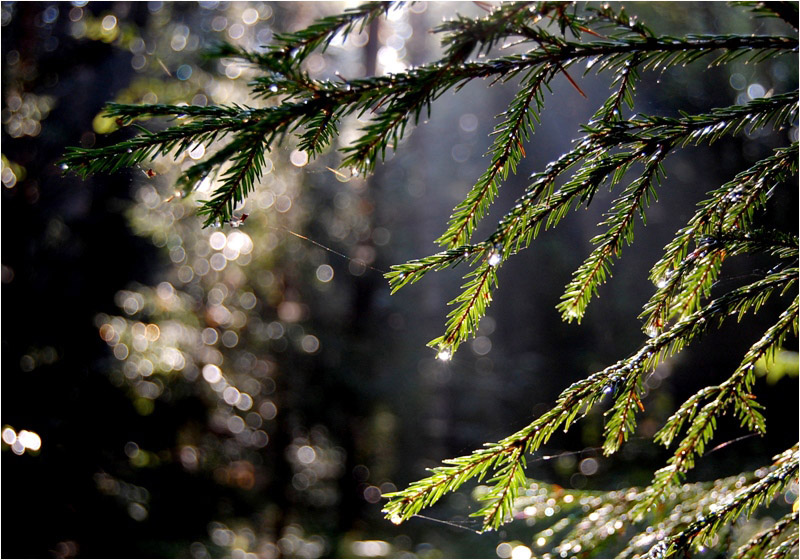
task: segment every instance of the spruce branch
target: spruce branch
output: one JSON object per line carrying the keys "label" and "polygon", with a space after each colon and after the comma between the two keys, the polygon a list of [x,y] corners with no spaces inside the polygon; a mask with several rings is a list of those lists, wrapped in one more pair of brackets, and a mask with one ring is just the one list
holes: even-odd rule
{"label": "spruce branch", "polygon": [[[504,487],[510,492],[517,491],[504,484],[514,484],[515,478],[502,477],[501,473],[510,473],[509,460],[513,457],[515,465],[524,459],[524,454],[536,451],[561,427],[566,430],[578,417],[582,417],[614,387],[633,383],[644,373],[654,370],[662,357],[675,353],[709,328],[714,320],[721,321],[733,314],[738,314],[760,302],[777,288],[787,289],[796,281],[797,269],[791,269],[726,293],[660,335],[648,341],[636,352],[624,360],[573,384],[562,392],[553,408],[516,433],[496,443],[490,443],[468,455],[445,461],[445,465],[433,469],[430,477],[417,481],[404,490],[386,495],[390,500],[384,507],[385,516],[398,524],[427,507],[433,505],[445,494],[453,491],[469,480],[476,477],[481,481],[491,471],[499,477],[497,487],[490,492],[492,497],[503,497]],[[619,445],[618,437],[614,432],[606,438],[607,453],[613,452]],[[494,516],[487,520],[494,523],[500,518]],[[626,393],[618,398],[631,398]],[[481,510],[485,513],[495,510]]]}
{"label": "spruce branch", "polygon": [[792,557],[792,552],[794,552],[794,556],[796,556],[798,547],[800,544],[800,536],[796,534],[790,536],[767,551],[764,557],[768,559],[784,558],[788,558]]}
{"label": "spruce branch", "polygon": [[[553,69],[541,68],[531,72],[533,77],[524,81],[506,113],[504,121],[496,126],[493,133],[496,137],[490,150],[492,160],[488,170],[479,178],[466,197],[455,209],[450,218],[447,231],[437,239],[437,243],[443,246],[452,248],[467,244],[476,225],[482,219],[498,193],[500,179],[506,179],[510,168],[515,174],[517,165],[526,154],[522,143],[528,141],[534,129],[534,119],[538,120],[537,113],[542,109],[544,102],[540,87],[552,78]],[[536,105],[535,109],[531,108],[532,103]]]}
{"label": "spruce branch", "polygon": [[796,2],[786,1],[740,1],[733,4],[749,7],[751,12],[758,17],[779,18],[796,29],[800,28],[798,25],[800,18],[800,10]]}
{"label": "spruce branch", "polygon": [[749,517],[761,504],[769,504],[777,493],[781,491],[792,479],[797,477],[800,455],[796,445],[775,458],[775,469],[761,479],[743,488],[726,504],[711,511],[705,516],[701,516],[682,531],[661,541],[652,547],[645,558],[665,558],[678,556],[687,552],[694,543],[703,542],[712,536],[722,525],[730,523],[743,514]]}
{"label": "spruce branch", "polygon": [[234,57],[246,60],[269,72],[281,72],[297,67],[316,50],[325,51],[336,38],[343,41],[353,32],[360,32],[367,28],[372,21],[386,14],[392,9],[401,7],[405,2],[367,2],[356,7],[346,9],[343,13],[321,18],[306,28],[293,33],[277,33],[266,53],[253,53],[225,43],[216,46],[209,54],[216,57]]}
{"label": "spruce branch", "polygon": [[222,184],[215,190],[211,199],[203,203],[196,213],[207,216],[204,226],[211,225],[215,223],[229,221],[237,204],[241,203],[253,189],[255,184],[260,177],[265,163],[264,156],[268,144],[264,134],[256,132],[239,139],[238,146],[238,152],[233,157],[231,165],[222,176]]}
{"label": "spruce branch", "polygon": [[[754,214],[764,207],[778,184],[797,172],[798,144],[794,143],[790,147],[776,149],[773,155],[763,159],[711,193],[711,198],[701,203],[700,208],[686,227],[678,231],[673,239],[665,248],[665,253],[651,270],[650,278],[659,288],[645,306],[641,317],[646,318],[644,330],[658,329],[674,317],[692,311],[709,292],[718,275],[722,261],[736,252],[737,236],[732,236],[731,232],[751,230]],[[751,232],[748,238],[739,240],[739,253],[755,235]],[[793,256],[790,252],[784,254],[784,258]],[[696,249],[690,251],[693,243]]]}
{"label": "spruce branch", "polygon": [[[787,334],[791,331],[797,333],[798,309],[800,299],[796,298],[774,325],[750,349],[742,362],[730,378],[717,387],[702,390],[702,397],[715,397],[698,410],[700,395],[692,396],[690,406],[684,405],[667,423],[654,439],[668,446],[677,432],[676,425],[688,424],[687,432],[665,467],[656,471],[653,481],[634,511],[638,516],[663,499],[685,476],[695,465],[695,457],[703,454],[706,444],[712,439],[718,419],[732,403],[742,425],[750,430],[763,434],[766,428],[763,416],[759,411],[760,407],[751,393],[755,377],[754,370],[756,362],[763,357],[771,355],[780,348]],[[692,417],[681,419],[682,415]]]}
{"label": "spruce branch", "polygon": [[580,321],[592,296],[597,295],[599,285],[604,283],[609,272],[609,260],[613,257],[618,257],[624,243],[631,244],[633,240],[634,218],[637,211],[646,224],[644,209],[656,195],[653,183],[660,182],[659,173],[663,174],[662,163],[667,154],[666,147],[660,146],[649,159],[641,176],[629,185],[612,205],[607,218],[601,225],[608,226],[608,231],[591,239],[597,247],[575,273],[571,282],[567,287],[557,308],[565,320],[570,321],[574,319]]}

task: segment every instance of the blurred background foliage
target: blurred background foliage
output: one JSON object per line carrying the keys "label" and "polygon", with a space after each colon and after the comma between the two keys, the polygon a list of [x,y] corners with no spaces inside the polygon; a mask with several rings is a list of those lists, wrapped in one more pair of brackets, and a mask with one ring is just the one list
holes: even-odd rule
{"label": "blurred background foliage", "polygon": [[[515,88],[474,83],[434,104],[433,113],[370,178],[333,172],[341,158],[333,152],[311,163],[289,144],[268,154],[270,171],[239,213],[248,217],[239,227],[203,228],[193,209],[203,192],[184,200],[172,188],[179,171],[204,155],[196,150],[123,173],[80,181],[54,166],[66,145],[100,146],[124,139],[113,121],[102,116],[104,102],[193,104],[248,103],[246,84],[255,70],[234,61],[204,59],[203,51],[220,39],[258,50],[281,30],[296,30],[349,5],[344,3],[258,2],[3,2],[2,7],[2,407],[3,557],[511,557],[529,557],[540,518],[522,518],[496,533],[474,535],[468,515],[476,507],[468,490],[449,497],[430,514],[396,528],[381,517],[381,495],[424,475],[424,468],[504,435],[537,417],[567,384],[626,355],[643,337],[636,317],[651,288],[643,281],[657,254],[708,191],[766,154],[798,130],[742,136],[679,154],[668,165],[664,194],[581,326],[561,323],[555,306],[571,272],[588,253],[602,203],[575,215],[505,266],[495,303],[469,350],[441,364],[424,344],[440,331],[446,303],[457,291],[459,275],[444,273],[391,297],[381,272],[394,263],[429,253],[451,210],[483,170],[495,115],[504,110]],[[387,73],[436,59],[441,50],[429,30],[444,17],[481,14],[480,3],[431,3],[406,6],[305,63],[312,77],[348,78]],[[636,438],[612,459],[600,455],[603,416],[599,410],[529,463],[528,476],[569,489],[608,490],[646,484],[667,455],[648,441]],[[737,103],[797,86],[797,61],[776,59],[760,66],[733,64],[700,72],[678,68],[646,76],[636,102],[657,115]],[[739,363],[729,347],[748,345],[770,324],[770,312],[717,331],[648,377],[646,407],[638,436],[651,437],[677,403]],[[763,369],[767,377],[758,390],[767,412],[769,436],[736,442],[702,459],[691,480],[709,479],[756,467],[796,440],[797,355],[787,351]],[[511,178],[497,206],[513,201],[529,174],[565,151],[607,91],[607,79],[587,73],[580,82],[589,102],[560,77],[516,178]],[[637,4],[634,9],[657,33],[728,32],[769,33],[772,23],[716,3]],[[796,190],[773,203],[765,220],[797,225]],[[757,263],[741,258],[723,282],[739,282]],[[798,497],[795,484],[768,514],[776,518]],[[343,123],[342,143],[357,135],[358,119]],[[720,441],[741,435],[733,421],[721,430]]]}

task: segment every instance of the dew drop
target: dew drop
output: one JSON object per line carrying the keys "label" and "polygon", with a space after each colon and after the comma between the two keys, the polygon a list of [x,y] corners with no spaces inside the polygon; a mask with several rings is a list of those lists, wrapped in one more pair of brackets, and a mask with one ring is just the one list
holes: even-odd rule
{"label": "dew drop", "polygon": [[496,251],[493,251],[489,254],[488,261],[489,266],[493,267],[497,267],[502,261],[502,257],[500,253]]}
{"label": "dew drop", "polygon": [[69,167],[66,163],[62,163],[60,167],[62,170],[66,170],[70,168]]}
{"label": "dew drop", "polygon": [[443,349],[439,351],[437,355],[437,359],[442,360],[440,361],[446,362],[450,360],[452,356],[450,350],[448,349]]}
{"label": "dew drop", "polygon": [[391,516],[390,520],[393,524],[398,525],[399,525],[403,522],[403,518],[399,514],[395,514]]}
{"label": "dew drop", "polygon": [[278,87],[276,84],[272,84],[269,88],[272,93],[273,91],[273,93],[278,91]]}

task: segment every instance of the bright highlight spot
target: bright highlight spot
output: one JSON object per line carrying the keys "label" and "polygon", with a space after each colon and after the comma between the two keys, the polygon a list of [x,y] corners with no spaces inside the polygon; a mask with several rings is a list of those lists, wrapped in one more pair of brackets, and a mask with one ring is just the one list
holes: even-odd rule
{"label": "bright highlight spot", "polygon": [[532,554],[531,549],[526,546],[522,545],[518,545],[512,549],[511,556],[512,560],[528,560],[532,558]]}

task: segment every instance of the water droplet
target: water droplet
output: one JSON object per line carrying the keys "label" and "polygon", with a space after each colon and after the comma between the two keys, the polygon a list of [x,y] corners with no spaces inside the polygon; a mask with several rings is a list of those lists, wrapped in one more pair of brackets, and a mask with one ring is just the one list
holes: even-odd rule
{"label": "water droplet", "polygon": [[502,259],[502,255],[494,250],[489,254],[488,261],[489,266],[493,267],[497,267],[501,263]]}
{"label": "water droplet", "polygon": [[132,148],[128,148],[126,151],[128,152],[126,153],[131,153],[133,152]]}
{"label": "water droplet", "polygon": [[452,356],[450,350],[445,348],[445,349],[440,350],[437,355],[437,359],[442,360],[440,361],[446,362],[450,360]]}
{"label": "water droplet", "polygon": [[390,520],[393,524],[398,525],[399,525],[403,522],[403,518],[399,514],[395,514],[391,516]]}
{"label": "water droplet", "polygon": [[272,93],[273,91],[273,93],[278,91],[278,87],[276,84],[272,84],[269,88]]}
{"label": "water droplet", "polygon": [[63,170],[65,170],[69,169],[69,168],[68,164],[64,163],[59,167]]}
{"label": "water droplet", "polygon": [[659,333],[659,329],[655,326],[651,325],[647,327],[646,326],[645,333],[648,337],[652,338],[656,337]]}

